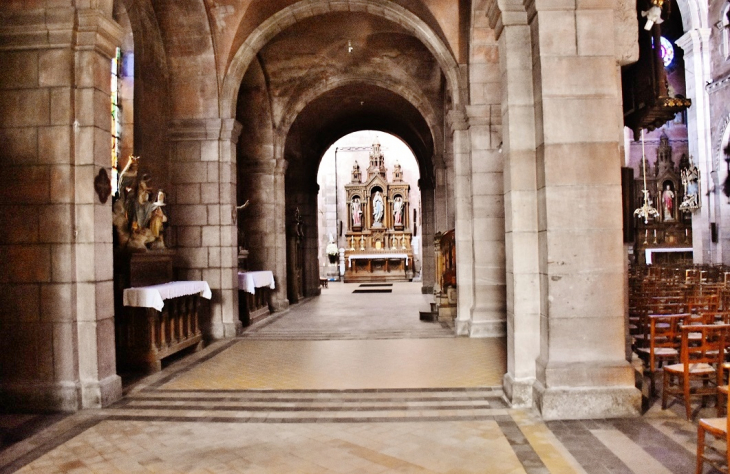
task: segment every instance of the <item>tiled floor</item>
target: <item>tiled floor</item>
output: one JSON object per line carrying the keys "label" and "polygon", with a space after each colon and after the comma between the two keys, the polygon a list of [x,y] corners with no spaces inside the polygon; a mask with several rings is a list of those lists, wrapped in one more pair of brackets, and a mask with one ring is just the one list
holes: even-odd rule
{"label": "tiled floor", "polygon": [[446,326],[418,321],[418,306],[425,302],[416,285],[396,284],[392,294],[364,295],[350,293],[354,285],[330,285],[321,298],[310,300],[250,330],[240,338],[218,342],[127,388],[126,398],[111,407],[53,418],[40,427],[35,416],[0,416],[0,431],[4,436],[4,448],[0,449],[0,473],[327,473],[638,473],[694,473],[696,425],[683,419],[678,406],[664,412],[655,405],[640,419],[545,422],[531,410],[509,409],[501,397],[501,376],[505,370],[504,341],[452,338]]}

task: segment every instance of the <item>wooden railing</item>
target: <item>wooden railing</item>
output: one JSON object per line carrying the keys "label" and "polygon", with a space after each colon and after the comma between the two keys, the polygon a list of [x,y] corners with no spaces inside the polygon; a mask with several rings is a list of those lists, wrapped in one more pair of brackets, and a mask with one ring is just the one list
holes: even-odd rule
{"label": "wooden railing", "polygon": [[117,355],[120,366],[151,371],[160,371],[162,359],[189,347],[196,346],[196,350],[202,347],[202,332],[200,326],[201,298],[198,294],[182,296],[166,300],[162,312],[151,308],[126,307],[121,317],[115,318]]}

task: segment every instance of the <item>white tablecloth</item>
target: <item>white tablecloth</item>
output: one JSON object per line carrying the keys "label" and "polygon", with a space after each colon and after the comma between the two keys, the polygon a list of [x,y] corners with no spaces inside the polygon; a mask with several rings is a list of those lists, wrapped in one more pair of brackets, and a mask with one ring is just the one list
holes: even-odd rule
{"label": "white tablecloth", "polygon": [[125,289],[123,293],[123,306],[142,307],[153,308],[160,312],[164,308],[164,300],[187,295],[199,294],[204,298],[211,299],[212,294],[209,286],[206,281],[177,281],[162,284],[143,287],[136,287]]}
{"label": "white tablecloth", "polygon": [[408,266],[409,257],[408,254],[402,253],[382,253],[380,254],[353,254],[348,256],[348,267],[352,268],[352,260],[355,259],[405,259],[406,266]]}
{"label": "white tablecloth", "polygon": [[238,272],[238,288],[251,294],[255,294],[255,288],[266,287],[268,286],[271,289],[275,289],[274,277],[272,271],[253,271],[249,272]]}

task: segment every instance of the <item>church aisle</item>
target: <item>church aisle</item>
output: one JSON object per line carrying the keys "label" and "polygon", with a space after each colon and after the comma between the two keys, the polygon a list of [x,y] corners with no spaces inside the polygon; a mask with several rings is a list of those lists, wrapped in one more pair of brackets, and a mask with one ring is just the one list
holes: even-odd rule
{"label": "church aisle", "polygon": [[[414,284],[394,284],[392,294],[380,294],[380,308],[371,302],[374,295],[351,294],[354,285],[332,285],[321,298],[308,301],[234,339],[214,342],[203,350],[172,362],[161,371],[126,387],[124,399],[108,408],[74,413],[0,451],[0,474],[16,472],[45,474],[64,473],[315,473],[572,474],[636,473],[679,474],[693,471],[697,425],[686,421],[679,406],[663,411],[654,405],[642,419],[544,421],[532,410],[510,409],[502,397],[501,378],[505,369],[505,342],[500,339],[475,339],[438,336],[406,339],[381,338],[376,331],[414,330],[419,324],[447,330],[438,324],[419,322],[416,309],[422,297]],[[339,338],[305,340],[302,334],[294,338],[301,325],[321,328],[335,324]],[[291,338],[265,338],[275,332],[292,334]],[[370,325],[363,325],[361,314],[368,316]],[[701,415],[713,415],[708,408]]]}
{"label": "church aisle", "polygon": [[[351,283],[329,282],[328,287],[321,290],[321,296],[306,300],[280,315],[275,314],[270,318],[246,329],[242,337],[254,339],[275,339],[288,340],[295,339],[318,340],[347,339],[398,339],[454,337],[453,322],[434,323],[420,321],[419,310],[427,311],[434,296],[421,294],[421,282],[394,282],[380,285]],[[353,293],[356,291],[366,291],[366,293]],[[381,293],[388,290],[392,292]]]}

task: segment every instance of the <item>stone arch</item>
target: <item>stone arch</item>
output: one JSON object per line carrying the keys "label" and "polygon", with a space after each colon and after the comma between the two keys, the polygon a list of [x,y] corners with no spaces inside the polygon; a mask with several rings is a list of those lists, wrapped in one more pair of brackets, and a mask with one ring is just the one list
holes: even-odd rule
{"label": "stone arch", "polygon": [[708,28],[708,13],[707,2],[701,2],[698,0],[677,0],[681,15],[682,16],[683,28],[685,32],[699,28]]}
{"label": "stone arch", "polygon": [[335,78],[315,88],[310,89],[289,103],[285,109],[286,111],[278,127],[277,135],[285,140],[292,125],[300,113],[310,102],[328,92],[344,86],[359,83],[377,86],[401,96],[418,110],[424,120],[428,124],[435,149],[439,149],[441,140],[440,129],[435,111],[426,98],[413,87],[404,88],[399,81],[392,80],[384,77],[375,79],[364,76],[351,76],[340,78]]}
{"label": "stone arch", "polygon": [[[231,118],[235,112],[235,101],[240,83],[250,63],[261,48],[280,32],[304,18],[342,11],[343,5],[334,5],[321,0],[316,2],[316,9],[312,1],[302,1],[281,10],[260,24],[243,43],[236,52],[227,69],[220,94],[220,113],[222,118]],[[382,17],[398,23],[422,42],[435,57],[446,79],[454,109],[462,103],[461,91],[463,83],[457,62],[449,48],[433,31],[428,24],[407,9],[386,0],[346,0],[346,8],[351,12],[363,12]]]}

